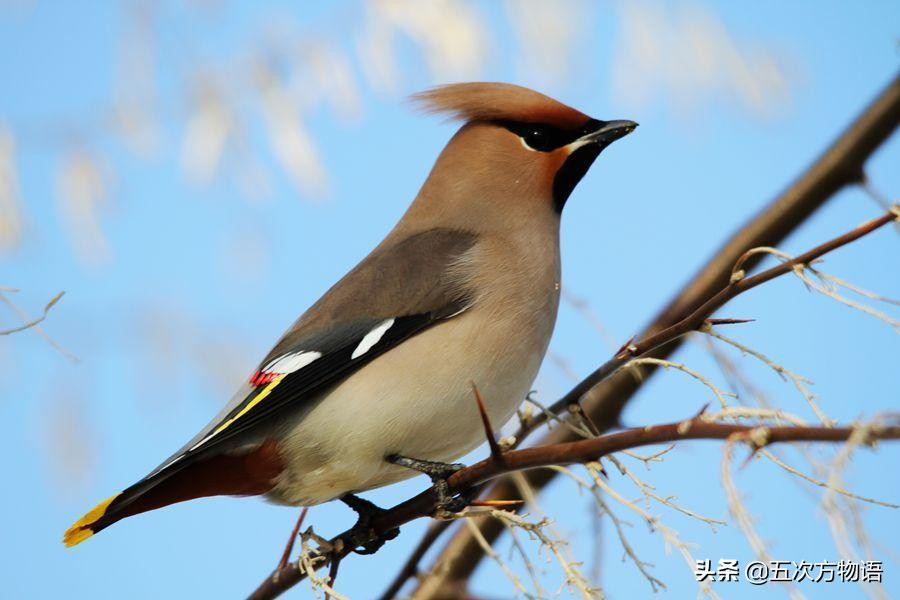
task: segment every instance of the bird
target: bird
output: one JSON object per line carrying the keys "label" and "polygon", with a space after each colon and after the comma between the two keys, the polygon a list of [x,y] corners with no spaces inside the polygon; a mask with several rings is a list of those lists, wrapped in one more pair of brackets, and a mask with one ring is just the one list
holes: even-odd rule
{"label": "bird", "polygon": [[485,441],[480,412],[472,397],[473,384],[480,391],[490,423],[505,423],[527,396],[546,352],[555,324],[560,298],[560,220],[566,201],[602,150],[638,127],[630,120],[601,121],[537,91],[509,83],[473,82],[438,86],[412,96],[424,112],[444,115],[462,123],[439,155],[416,197],[385,239],[294,322],[219,413],[192,439],[138,482],[98,504],[63,533],[63,542],[70,547],[127,517],[191,499],[218,495],[261,496],[277,504],[307,507],[341,498],[359,513],[366,503],[355,494],[404,480],[425,471],[438,482],[456,460]]}

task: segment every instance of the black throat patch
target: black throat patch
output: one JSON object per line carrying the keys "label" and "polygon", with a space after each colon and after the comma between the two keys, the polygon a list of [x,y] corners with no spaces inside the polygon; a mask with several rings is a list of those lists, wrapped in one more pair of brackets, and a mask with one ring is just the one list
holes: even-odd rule
{"label": "black throat patch", "polygon": [[553,197],[554,207],[557,212],[561,213],[565,204],[573,190],[584,176],[603,148],[598,144],[586,144],[571,153],[556,174],[553,181]]}

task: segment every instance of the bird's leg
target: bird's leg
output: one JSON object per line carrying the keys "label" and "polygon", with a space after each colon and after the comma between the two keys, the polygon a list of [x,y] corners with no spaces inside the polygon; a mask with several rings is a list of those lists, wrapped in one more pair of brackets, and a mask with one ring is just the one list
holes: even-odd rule
{"label": "bird's leg", "polygon": [[392,529],[369,541],[372,531],[371,524],[372,518],[386,511],[373,503],[353,494],[346,494],[338,498],[358,515],[357,522],[350,531],[350,543],[355,544],[353,551],[360,555],[374,554],[388,541],[395,538],[399,535],[399,528]]}
{"label": "bird's leg", "polygon": [[452,474],[466,467],[460,463],[445,463],[411,458],[399,455],[390,455],[385,459],[390,463],[418,471],[428,476],[431,480],[438,498],[435,508],[436,513],[446,512],[451,513],[459,512],[467,506],[472,499],[464,495],[454,498],[450,492],[447,480]]}

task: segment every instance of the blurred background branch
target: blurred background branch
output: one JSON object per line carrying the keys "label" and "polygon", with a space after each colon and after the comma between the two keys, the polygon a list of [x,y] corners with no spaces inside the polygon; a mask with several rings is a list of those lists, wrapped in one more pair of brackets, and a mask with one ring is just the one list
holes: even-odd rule
{"label": "blurred background branch", "polygon": [[26,321],[22,325],[8,329],[0,330],[0,335],[7,335],[35,327],[43,321],[52,307],[61,299],[64,294],[62,291],[53,297],[45,306],[40,317],[34,319],[28,320],[22,311],[6,297],[5,293],[9,293],[19,291],[11,288],[4,288],[0,287],[0,300]]}

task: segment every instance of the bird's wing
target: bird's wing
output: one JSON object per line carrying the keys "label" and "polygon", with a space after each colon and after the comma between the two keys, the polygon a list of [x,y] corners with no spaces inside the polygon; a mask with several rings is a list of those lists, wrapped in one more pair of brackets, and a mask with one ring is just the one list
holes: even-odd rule
{"label": "bird's wing", "polygon": [[333,287],[291,327],[229,403],[200,433],[151,473],[148,478],[193,461],[187,459],[208,452],[287,409],[294,410],[315,397],[322,389],[339,381],[398,344],[436,323],[461,313],[469,307],[472,295],[459,278],[460,264],[477,237],[472,233],[446,229],[432,229],[411,236],[397,243],[380,246]]}

